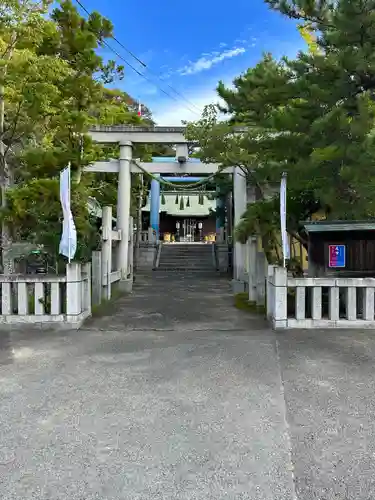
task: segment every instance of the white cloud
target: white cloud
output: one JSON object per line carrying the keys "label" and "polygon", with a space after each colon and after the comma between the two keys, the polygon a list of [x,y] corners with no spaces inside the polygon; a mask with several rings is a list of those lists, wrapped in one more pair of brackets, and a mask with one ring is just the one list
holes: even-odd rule
{"label": "white cloud", "polygon": [[227,59],[232,58],[245,53],[246,49],[243,47],[237,47],[232,49],[228,49],[221,52],[216,51],[209,54],[205,53],[198,59],[196,61],[190,62],[185,66],[177,71],[180,75],[190,75],[202,72],[203,71],[208,70],[213,66]]}

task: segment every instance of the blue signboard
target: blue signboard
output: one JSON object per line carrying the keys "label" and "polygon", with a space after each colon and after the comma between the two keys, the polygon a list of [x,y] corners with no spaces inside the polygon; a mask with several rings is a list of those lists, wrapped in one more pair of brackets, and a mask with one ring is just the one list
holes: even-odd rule
{"label": "blue signboard", "polygon": [[329,262],[328,267],[333,268],[344,268],[346,264],[346,258],[345,245],[329,245]]}

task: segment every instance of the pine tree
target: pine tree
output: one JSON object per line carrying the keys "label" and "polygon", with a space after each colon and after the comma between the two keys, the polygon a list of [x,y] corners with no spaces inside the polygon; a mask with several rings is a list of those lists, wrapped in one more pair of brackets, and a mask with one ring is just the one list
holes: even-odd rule
{"label": "pine tree", "polygon": [[[359,2],[352,0],[339,0],[334,2],[303,0],[293,2],[268,0],[271,7],[304,24],[315,36],[315,49],[298,55],[294,60],[284,58],[278,62],[269,55],[234,81],[234,90],[219,83],[218,92],[226,104],[220,109],[231,117],[224,123],[218,121],[216,111],[210,108],[200,122],[190,125],[188,134],[203,141],[202,158],[208,161],[218,161],[226,165],[236,165],[244,169],[258,189],[259,202],[249,207],[237,234],[244,240],[252,232],[261,233],[266,241],[279,227],[277,197],[271,200],[267,194],[267,186],[279,182],[282,171],[288,171],[288,230],[304,243],[300,222],[309,218],[319,209],[326,217],[343,219],[371,217],[375,215],[374,201],[375,197],[374,93],[375,81],[375,1]],[[247,126],[246,132],[234,135],[234,126]]]}

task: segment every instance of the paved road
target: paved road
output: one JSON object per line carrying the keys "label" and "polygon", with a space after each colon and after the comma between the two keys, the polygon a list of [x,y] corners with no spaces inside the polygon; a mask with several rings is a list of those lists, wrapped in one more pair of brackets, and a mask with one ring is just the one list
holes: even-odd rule
{"label": "paved road", "polygon": [[0,499],[5,500],[92,500],[214,500],[371,499],[375,498],[374,375],[375,342],[371,333],[333,332],[297,332],[274,335],[262,321],[232,308],[228,283],[224,280],[180,278],[171,280],[157,274],[151,286],[147,279],[139,279],[133,296],[121,299],[102,317],[91,320],[82,331],[66,334],[13,334],[0,336]]}

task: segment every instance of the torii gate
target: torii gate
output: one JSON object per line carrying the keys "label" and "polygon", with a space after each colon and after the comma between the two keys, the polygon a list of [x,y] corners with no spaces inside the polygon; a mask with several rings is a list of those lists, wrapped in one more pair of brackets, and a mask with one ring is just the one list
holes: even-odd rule
{"label": "torii gate", "polygon": [[[214,174],[219,170],[219,163],[209,163],[189,162],[188,151],[189,142],[185,137],[185,127],[156,127],[150,128],[117,125],[113,126],[97,126],[89,130],[89,134],[95,142],[103,144],[118,144],[120,148],[120,160],[100,161],[85,168],[86,172],[118,173],[117,228],[122,234],[118,251],[118,264],[121,271],[121,280],[126,280],[127,276],[129,253],[128,243],[129,239],[129,228],[131,193],[131,174],[146,171],[153,174],[189,174],[193,175]],[[133,144],[167,144],[176,146],[176,162],[136,162],[133,158]],[[246,178],[239,167],[230,167],[220,171],[233,175],[234,225],[238,224],[247,206],[247,187]],[[234,256],[234,281],[244,282],[246,253],[245,246],[239,243],[235,243]],[[138,167],[139,163],[143,170]]]}

